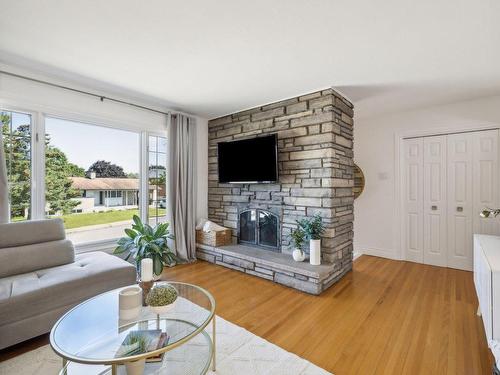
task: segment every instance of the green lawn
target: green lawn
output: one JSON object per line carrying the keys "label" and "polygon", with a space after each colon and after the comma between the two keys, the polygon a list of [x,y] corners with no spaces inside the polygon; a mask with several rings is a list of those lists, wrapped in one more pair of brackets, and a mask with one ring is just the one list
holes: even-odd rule
{"label": "green lawn", "polygon": [[[63,219],[65,224],[65,228],[69,229],[87,226],[91,225],[104,224],[122,221],[131,220],[133,215],[139,215],[139,209],[134,209],[130,210],[124,210],[108,211],[92,213],[83,213],[58,216]],[[156,215],[156,211],[154,208],[150,208],[149,217],[152,217]],[[164,216],[166,211],[165,209],[158,209],[158,215]]]}

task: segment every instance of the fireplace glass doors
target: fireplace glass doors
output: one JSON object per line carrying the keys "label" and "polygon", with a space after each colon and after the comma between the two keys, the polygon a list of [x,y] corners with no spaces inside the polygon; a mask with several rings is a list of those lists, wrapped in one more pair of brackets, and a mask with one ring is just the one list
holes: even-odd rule
{"label": "fireplace glass doors", "polygon": [[239,242],[259,246],[268,249],[268,250],[279,251],[279,219],[277,215],[269,211],[258,209],[250,209],[241,212],[239,216]]}

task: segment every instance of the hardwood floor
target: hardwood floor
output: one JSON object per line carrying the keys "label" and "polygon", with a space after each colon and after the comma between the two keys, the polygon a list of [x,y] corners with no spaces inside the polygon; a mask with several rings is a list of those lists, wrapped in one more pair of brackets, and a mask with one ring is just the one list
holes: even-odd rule
{"label": "hardwood floor", "polygon": [[[167,279],[195,283],[209,290],[216,298],[218,315],[338,375],[353,374],[491,374],[492,358],[487,347],[481,319],[476,316],[477,302],[472,279],[472,273],[468,272],[366,256],[361,256],[354,264],[354,270],[320,296],[312,296],[248,275],[204,262],[167,269]],[[0,361],[48,341],[46,336],[0,353]]]}

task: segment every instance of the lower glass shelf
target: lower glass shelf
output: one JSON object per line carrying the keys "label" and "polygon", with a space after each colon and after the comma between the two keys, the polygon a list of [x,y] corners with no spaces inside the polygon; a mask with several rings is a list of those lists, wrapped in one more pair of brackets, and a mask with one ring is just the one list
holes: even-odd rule
{"label": "lower glass shelf", "polygon": [[[207,332],[203,331],[190,340],[178,347],[165,353],[162,362],[146,363],[144,373],[146,375],[205,375],[210,367],[213,351],[212,339]],[[112,375],[112,368],[108,365],[94,365],[82,364],[74,362],[70,362],[58,373],[61,375]],[[118,365],[116,375],[127,375],[127,373],[125,365]]]}

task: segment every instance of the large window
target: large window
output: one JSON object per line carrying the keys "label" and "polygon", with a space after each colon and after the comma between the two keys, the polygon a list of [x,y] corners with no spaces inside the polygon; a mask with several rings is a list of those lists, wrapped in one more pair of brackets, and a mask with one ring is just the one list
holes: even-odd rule
{"label": "large window", "polygon": [[64,220],[67,236],[76,244],[114,239],[123,236],[125,228],[130,227],[133,215],[139,215],[140,167],[139,154],[140,134],[138,133],[53,118],[46,118],[45,125],[45,209],[47,217],[60,217]]}
{"label": "large window", "polygon": [[148,163],[149,201],[149,220],[151,225],[154,225],[159,222],[164,222],[166,219],[166,173],[166,138],[158,136],[149,136],[148,143]]}
{"label": "large window", "polygon": [[1,131],[6,159],[7,175],[8,179],[10,210],[11,221],[17,221],[26,220],[31,218],[31,177],[32,141],[31,137],[32,131],[32,124],[31,115],[22,113],[9,111],[0,111],[1,125]]}
{"label": "large window", "polygon": [[137,215],[152,225],[166,220],[167,205],[166,194],[166,138],[160,135],[137,132],[45,116],[36,112],[32,114],[0,109],[0,121],[8,178],[11,221],[58,217],[63,219],[67,235],[77,246],[94,242],[105,242],[112,246],[111,242],[124,235],[124,229],[131,226],[132,216]]}

